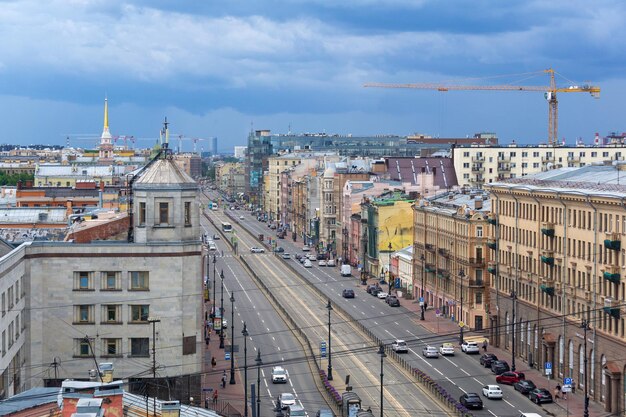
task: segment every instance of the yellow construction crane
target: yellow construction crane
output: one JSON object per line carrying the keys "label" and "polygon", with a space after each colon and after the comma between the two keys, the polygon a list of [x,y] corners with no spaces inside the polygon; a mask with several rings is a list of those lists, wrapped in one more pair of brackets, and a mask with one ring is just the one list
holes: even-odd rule
{"label": "yellow construction crane", "polygon": [[576,85],[560,88],[556,86],[555,77],[555,71],[551,68],[542,71],[550,76],[550,86],[527,86],[505,85],[482,86],[462,85],[451,85],[439,83],[393,84],[395,83],[367,83],[363,87],[386,88],[402,88],[435,90],[445,92],[452,90],[482,90],[505,91],[527,91],[544,92],[544,96],[548,103],[548,117],[549,121],[548,132],[548,144],[556,147],[558,139],[558,108],[557,93],[568,93],[585,92],[589,93],[595,98],[599,98],[600,94],[600,88],[596,86],[586,85],[580,86]]}

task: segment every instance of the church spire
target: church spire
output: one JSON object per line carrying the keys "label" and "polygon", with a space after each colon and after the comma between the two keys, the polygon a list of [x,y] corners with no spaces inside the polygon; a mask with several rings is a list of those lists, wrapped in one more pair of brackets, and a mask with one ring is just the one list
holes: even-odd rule
{"label": "church spire", "polygon": [[109,129],[108,116],[108,99],[105,95],[104,114],[104,129],[107,130]]}

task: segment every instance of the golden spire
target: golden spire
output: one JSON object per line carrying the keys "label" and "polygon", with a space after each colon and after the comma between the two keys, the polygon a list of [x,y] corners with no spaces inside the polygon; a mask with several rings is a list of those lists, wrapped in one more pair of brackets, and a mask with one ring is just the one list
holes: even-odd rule
{"label": "golden spire", "polygon": [[108,119],[108,100],[106,96],[105,95],[104,112],[104,129],[108,130],[109,126]]}

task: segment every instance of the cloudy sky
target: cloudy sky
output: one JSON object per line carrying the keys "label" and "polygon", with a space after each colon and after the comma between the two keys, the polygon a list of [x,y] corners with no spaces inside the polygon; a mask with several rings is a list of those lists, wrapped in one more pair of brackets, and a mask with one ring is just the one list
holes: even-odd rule
{"label": "cloudy sky", "polygon": [[547,106],[542,93],[465,91],[442,93],[427,90],[362,88],[366,82],[410,83],[429,82],[480,85],[547,85],[549,80],[541,71],[552,66],[559,74],[557,82],[560,86],[594,84],[603,88],[599,101],[584,93],[559,95],[559,135],[572,144],[578,136],[590,142],[595,132],[626,131],[626,24],[626,3],[622,0],[557,0],[549,1],[453,0],[212,0],[0,0],[0,120],[3,130],[1,143],[63,143],[70,134],[76,146],[92,144],[74,135],[99,134],[102,129],[102,106],[105,95],[109,97],[111,130],[114,135],[133,135],[145,147],[158,135],[161,121],[167,115],[173,133],[199,138],[219,137],[221,151],[232,150],[233,145],[244,144],[250,129],[269,129],[276,133],[317,132],[362,135],[423,133],[443,137],[472,135],[477,132],[496,132],[503,142],[539,143],[547,137]]}

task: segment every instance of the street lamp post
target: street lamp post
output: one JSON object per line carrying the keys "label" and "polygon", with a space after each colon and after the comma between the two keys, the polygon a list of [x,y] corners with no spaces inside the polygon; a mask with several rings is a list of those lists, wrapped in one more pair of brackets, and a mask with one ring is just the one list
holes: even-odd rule
{"label": "street lamp post", "polygon": [[[247,329],[245,321],[243,325],[242,335],[244,339],[244,417],[248,417],[248,389],[247,368],[247,339],[249,335]],[[232,362],[232,355],[231,360]]]}
{"label": "street lamp post", "polygon": [[420,254],[420,258],[422,265],[421,286],[421,298],[422,300],[420,301],[421,313],[420,320],[425,320],[425,258],[424,254]]}
{"label": "street lamp post", "polygon": [[[153,384],[157,385],[156,384],[156,347],[155,343],[156,333],[155,329],[156,323],[160,323],[162,321],[156,317],[148,317],[148,322],[152,324],[153,335],[152,336],[152,356],[153,362],[152,366],[153,380]],[[157,395],[156,392],[153,396],[153,415],[156,416],[156,399]]]}
{"label": "street lamp post", "polygon": [[459,273],[460,283],[460,316],[459,320],[460,334],[460,344],[463,344],[464,340],[464,326],[463,315],[464,317],[463,310],[463,299],[464,301],[463,292],[463,279],[465,275],[464,271],[460,269]]}
{"label": "street lamp post", "polygon": [[384,349],[384,345],[380,344],[378,353],[380,356],[380,411],[380,417],[383,417],[383,409],[384,391],[383,378],[384,374],[383,369],[384,358],[387,356]]}
{"label": "street lamp post", "polygon": [[331,312],[333,309],[330,299],[329,299],[326,307],[328,311],[328,359],[327,376],[328,380],[333,380],[332,368],[332,364],[331,333]]}
{"label": "street lamp post", "polygon": [[512,305],[512,352],[511,371],[516,371],[515,357],[516,359],[516,352],[515,329],[515,322],[516,320],[515,315],[515,311],[517,296],[516,291],[511,291]]}
{"label": "street lamp post", "polygon": [[256,412],[256,416],[254,417],[260,417],[260,402],[261,404],[260,395],[260,369],[262,364],[260,348],[257,352],[257,357],[255,361],[257,365],[257,385]]}
{"label": "street lamp post", "polygon": [[583,364],[584,368],[583,372],[584,372],[583,378],[584,388],[584,412],[583,417],[589,417],[589,397],[588,393],[587,372],[588,361],[587,354],[587,332],[589,329],[589,324],[586,319],[583,319],[581,326],[583,330],[584,334],[584,355]]}
{"label": "street lamp post", "polygon": [[224,314],[223,300],[224,282],[224,278],[223,269],[220,273],[221,285],[221,289],[220,310],[221,327],[220,334],[220,343],[219,347],[220,349],[224,349],[224,331],[225,329],[223,324],[224,320]]}
{"label": "street lamp post", "polygon": [[388,244],[389,255],[388,256],[388,273],[389,279],[388,277],[389,292],[391,292],[392,279],[391,268],[391,263],[392,245],[390,241]]}
{"label": "street lamp post", "polygon": [[215,316],[215,312],[216,304],[215,305],[216,297],[216,255],[214,254],[212,263],[213,265],[213,317]]}
{"label": "street lamp post", "polygon": [[230,295],[231,307],[231,344],[230,351],[231,349],[230,356],[231,360],[230,379],[229,384],[233,385],[236,383],[235,379],[234,356],[234,300],[235,302],[234,295],[234,290]]}

